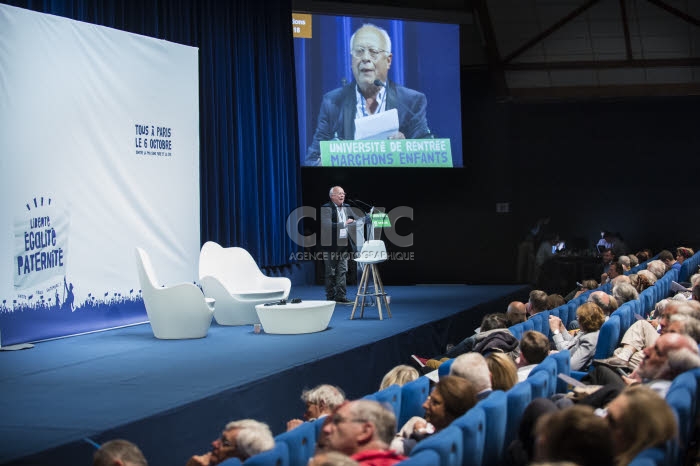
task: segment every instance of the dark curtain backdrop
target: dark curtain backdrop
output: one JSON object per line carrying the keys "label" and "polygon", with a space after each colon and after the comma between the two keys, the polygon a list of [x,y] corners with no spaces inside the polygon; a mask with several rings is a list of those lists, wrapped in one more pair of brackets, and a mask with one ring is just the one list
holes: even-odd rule
{"label": "dark curtain backdrop", "polygon": [[299,249],[288,236],[285,228],[287,216],[301,204],[300,174],[298,166],[293,47],[291,31],[291,0],[285,0],[95,0],[37,1],[2,1],[10,5],[122,30],[199,48],[201,230],[201,241],[214,240],[225,246],[245,247],[261,266],[278,266],[293,262],[289,256]]}

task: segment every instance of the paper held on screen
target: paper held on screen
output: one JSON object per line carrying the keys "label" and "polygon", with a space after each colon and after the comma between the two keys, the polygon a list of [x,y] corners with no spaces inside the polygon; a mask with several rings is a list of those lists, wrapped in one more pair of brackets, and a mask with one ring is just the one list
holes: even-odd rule
{"label": "paper held on screen", "polygon": [[398,131],[399,127],[398,114],[396,109],[391,109],[384,112],[381,112],[361,118],[355,119],[355,140],[374,139],[374,140],[387,139]]}

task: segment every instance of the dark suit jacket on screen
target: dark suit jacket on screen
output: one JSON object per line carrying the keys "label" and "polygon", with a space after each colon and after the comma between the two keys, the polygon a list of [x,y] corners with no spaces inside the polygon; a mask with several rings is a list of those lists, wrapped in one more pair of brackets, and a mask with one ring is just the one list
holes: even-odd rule
{"label": "dark suit jacket on screen", "polygon": [[[317,124],[312,143],[307,151],[305,165],[319,165],[321,161],[320,156],[320,141],[327,141],[335,138],[343,140],[354,140],[356,108],[357,103],[355,94],[356,84],[354,82],[341,88],[336,89],[325,94],[323,98]],[[399,129],[407,139],[417,139],[430,137],[430,131],[427,124],[426,114],[427,102],[425,95],[417,91],[389,82],[387,85],[386,110],[397,108],[399,123]]]}

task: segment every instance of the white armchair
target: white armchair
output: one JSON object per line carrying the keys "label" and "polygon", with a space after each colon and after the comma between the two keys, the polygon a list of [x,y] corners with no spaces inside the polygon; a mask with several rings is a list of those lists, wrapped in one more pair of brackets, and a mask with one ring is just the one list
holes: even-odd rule
{"label": "white armchair", "polygon": [[215,242],[209,241],[202,246],[199,263],[199,279],[205,295],[216,300],[216,308],[213,316],[220,325],[250,325],[260,322],[254,306],[259,304],[288,298],[291,287],[291,281],[285,277],[267,277],[262,273],[252,257],[245,249],[237,247],[224,248]]}
{"label": "white armchair", "polygon": [[200,289],[192,283],[186,283],[165,287],[159,285],[148,254],[142,248],[136,248],[136,259],[142,295],[149,320],[155,337],[159,339],[178,339],[201,338],[206,336],[211,323],[214,311],[214,300],[205,298]]}

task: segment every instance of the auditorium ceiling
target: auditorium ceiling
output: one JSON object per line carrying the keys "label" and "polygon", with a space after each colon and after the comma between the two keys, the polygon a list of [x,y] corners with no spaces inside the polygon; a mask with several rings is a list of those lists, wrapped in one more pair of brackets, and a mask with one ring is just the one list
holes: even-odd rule
{"label": "auditorium ceiling", "polygon": [[700,0],[433,0],[429,2],[414,0],[348,0],[342,3],[313,0],[295,0],[293,6],[310,11],[368,16],[399,15],[408,19],[455,22],[462,24],[462,65],[464,70],[482,69],[491,71],[497,90],[504,95],[518,97],[604,96],[635,95],[679,95],[700,94]]}

